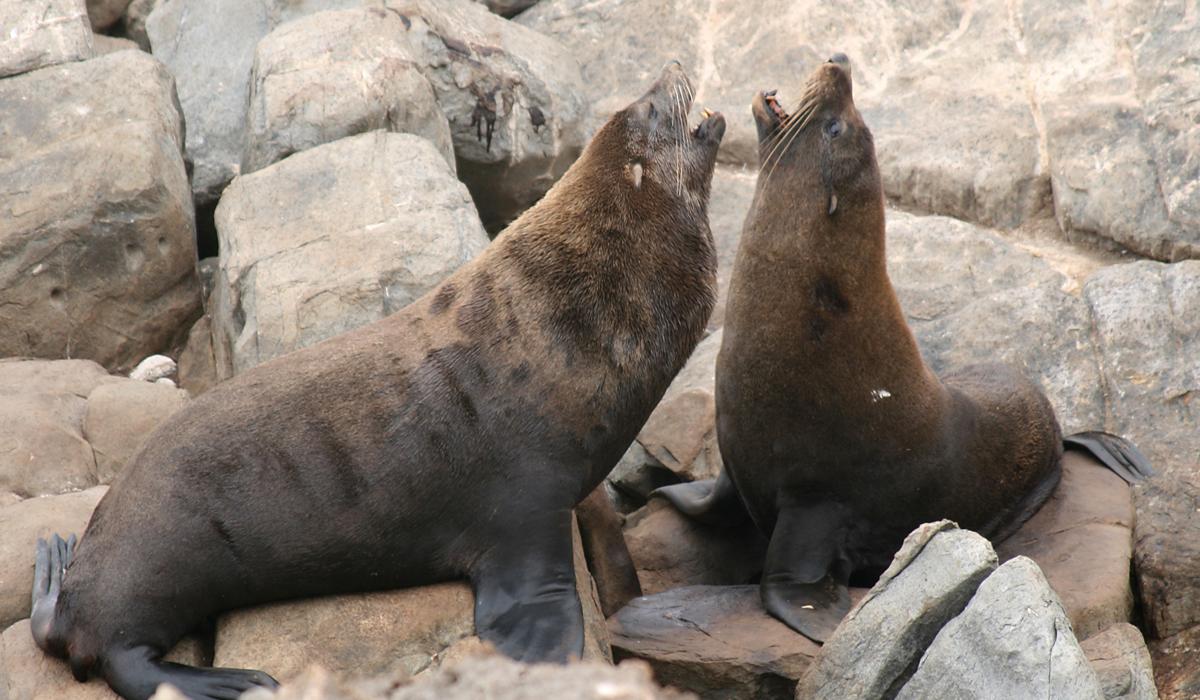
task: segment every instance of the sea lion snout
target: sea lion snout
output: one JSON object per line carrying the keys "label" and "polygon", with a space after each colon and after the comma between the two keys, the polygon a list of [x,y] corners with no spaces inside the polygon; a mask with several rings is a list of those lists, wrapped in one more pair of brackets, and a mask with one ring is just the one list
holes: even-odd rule
{"label": "sea lion snout", "polygon": [[848,77],[852,76],[852,68],[850,60],[846,54],[837,51],[828,58],[827,63],[837,65],[844,71]]}

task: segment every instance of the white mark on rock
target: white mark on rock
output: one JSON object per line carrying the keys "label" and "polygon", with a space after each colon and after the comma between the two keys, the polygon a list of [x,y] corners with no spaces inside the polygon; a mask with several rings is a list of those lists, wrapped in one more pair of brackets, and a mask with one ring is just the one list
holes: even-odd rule
{"label": "white mark on rock", "polygon": [[870,394],[873,402],[877,402],[882,399],[891,397],[892,395],[888,390],[884,388],[877,389],[871,390]]}

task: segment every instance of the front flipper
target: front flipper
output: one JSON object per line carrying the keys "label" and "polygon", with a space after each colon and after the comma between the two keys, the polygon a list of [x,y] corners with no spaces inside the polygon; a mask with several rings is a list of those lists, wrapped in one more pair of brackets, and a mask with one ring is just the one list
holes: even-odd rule
{"label": "front flipper", "polygon": [[840,558],[848,521],[846,509],[830,501],[813,505],[788,507],[780,512],[769,543],[760,590],[761,602],[770,614],[811,640],[822,644],[830,636],[850,609],[850,600],[847,584],[850,572],[848,563]]}
{"label": "front flipper", "polygon": [[163,661],[148,647],[138,646],[131,648],[107,651],[101,667],[103,676],[113,690],[127,700],[143,700],[153,695],[160,684],[169,682],[191,700],[235,700],[244,692],[256,687],[277,688],[278,684],[272,677],[260,671],[220,668],[199,668]]}
{"label": "front flipper", "polygon": [[715,479],[682,483],[658,488],[651,493],[651,497],[660,496],[667,499],[680,512],[703,524],[724,527],[732,527],[745,523],[750,517],[735,486],[725,470]]}
{"label": "front flipper", "polygon": [[563,663],[582,656],[584,641],[583,615],[574,577],[571,517],[573,512],[569,509],[529,515],[517,528],[497,533],[496,543],[480,561],[471,575],[475,593],[475,624],[478,637],[495,645],[500,652],[518,661]]}

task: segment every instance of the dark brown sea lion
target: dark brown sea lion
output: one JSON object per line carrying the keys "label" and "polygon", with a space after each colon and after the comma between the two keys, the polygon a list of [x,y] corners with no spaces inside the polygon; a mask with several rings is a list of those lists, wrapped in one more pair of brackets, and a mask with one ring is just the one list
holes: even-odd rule
{"label": "dark brown sea lion", "polygon": [[690,131],[686,119],[693,91],[678,63],[671,63],[647,94],[609,120],[557,185],[478,256],[424,297],[389,318],[259,366],[197,398],[158,429],[101,501],[77,547],[58,540],[40,547],[34,594],[32,633],[43,650],[68,659],[77,678],[99,673],[123,698],[142,700],[168,681],[193,698],[224,698],[273,681],[259,671],[183,667],[160,660],[182,635],[220,611],[281,599],[417,585],[468,577],[476,595],[476,632],[511,657],[531,661],[563,661],[582,652],[583,627],[572,564],[571,512],[618,460],[704,332],[714,299],[715,255],[706,212],[711,176],[725,120],[712,114]]}
{"label": "dark brown sea lion", "polygon": [[[938,377],[924,364],[886,271],[884,198],[871,134],[853,103],[849,61],[839,54],[813,71],[795,114],[787,115],[771,92],[758,95],[752,105],[760,143],[760,169],[755,198],[746,219],[732,277],[723,340],[716,367],[717,431],[725,469],[718,480],[660,489],[681,511],[711,522],[729,522],[749,515],[770,541],[761,582],[762,602],[771,614],[816,642],[827,638],[849,608],[846,584],[853,571],[882,571],[909,532],[923,522],[948,518],[996,540],[1003,539],[1034,513],[1058,484],[1063,443],[1052,407],[1036,383],[1005,365],[970,366]],[[1137,450],[1113,437],[1093,433],[1097,453],[1128,460]]]}

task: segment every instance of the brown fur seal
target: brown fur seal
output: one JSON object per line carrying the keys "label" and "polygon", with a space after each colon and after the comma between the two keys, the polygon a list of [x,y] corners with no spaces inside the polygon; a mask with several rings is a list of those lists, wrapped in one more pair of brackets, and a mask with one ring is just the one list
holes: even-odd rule
{"label": "brown fur seal", "polygon": [[[816,642],[827,638],[850,607],[846,586],[852,571],[882,571],[909,532],[921,523],[947,518],[999,541],[1034,513],[1058,484],[1063,443],[1053,409],[1037,385],[1010,366],[972,366],[937,377],[924,363],[886,273],[884,196],[871,135],[854,105],[849,62],[840,54],[813,71],[796,114],[788,116],[770,93],[759,94],[752,105],[760,142],[760,172],[754,201],[746,219],[731,283],[723,340],[716,367],[717,431],[725,468],[719,480],[660,489],[682,511],[714,523],[750,517],[770,540],[761,583],[762,601],[771,614]],[[1133,454],[1107,435],[1099,450],[1111,456]]]}
{"label": "brown fur seal", "polygon": [[273,681],[259,671],[191,668],[160,659],[190,629],[221,611],[281,599],[410,586],[467,577],[474,587],[476,632],[509,656],[528,661],[564,661],[583,650],[582,616],[572,568],[571,512],[616,463],[704,332],[715,294],[715,253],[705,210],[724,119],[709,115],[692,131],[686,123],[693,89],[677,63],[671,63],[647,94],[609,120],[558,184],[476,258],[424,297],[386,319],[261,365],[201,396],[167,420],[114,483],[75,548],[59,540],[39,548],[32,621],[35,640],[48,652],[68,659],[77,679],[97,672],[124,698],[142,700],[167,681],[192,698],[224,698]]}

